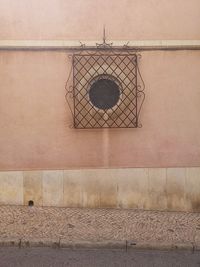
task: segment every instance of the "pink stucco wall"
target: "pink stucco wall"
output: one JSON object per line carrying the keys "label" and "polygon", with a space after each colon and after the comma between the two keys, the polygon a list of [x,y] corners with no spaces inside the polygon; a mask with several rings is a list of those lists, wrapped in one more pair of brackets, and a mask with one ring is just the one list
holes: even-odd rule
{"label": "pink stucco wall", "polygon": [[[139,129],[118,129],[78,130],[70,128],[72,119],[65,100],[65,84],[71,66],[66,52],[52,51],[0,51],[0,170],[29,169],[49,169],[95,167],[157,167],[180,166],[200,166],[200,122],[199,118],[200,110],[200,51],[155,51],[143,52],[140,67],[146,86],[146,98],[140,117],[143,127]],[[26,39],[30,40],[37,39],[94,40],[102,38],[103,25],[106,25],[109,40],[200,39],[200,0],[112,0],[108,1],[92,0],[0,0],[0,40]]]}
{"label": "pink stucco wall", "polygon": [[140,67],[146,86],[146,99],[141,114],[142,128],[134,129],[121,129],[79,130],[69,128],[72,119],[65,100],[65,84],[69,71],[69,60],[66,52],[38,51],[1,51],[0,70],[0,169],[48,169],[94,167],[136,167],[200,166],[200,125],[199,121],[200,107],[200,92],[199,88],[200,80],[200,51],[159,51],[143,52]]}
{"label": "pink stucco wall", "polygon": [[27,0],[0,0],[0,39],[69,39],[86,40],[101,39],[103,24],[106,24],[108,37],[111,39],[116,39],[125,40],[129,39],[133,40],[146,39],[200,39],[200,0],[107,0]]}

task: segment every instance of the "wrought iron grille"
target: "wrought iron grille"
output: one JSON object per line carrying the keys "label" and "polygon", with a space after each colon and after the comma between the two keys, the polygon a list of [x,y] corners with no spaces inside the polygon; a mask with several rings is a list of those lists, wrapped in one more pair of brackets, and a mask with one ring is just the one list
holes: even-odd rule
{"label": "wrought iron grille", "polygon": [[141,106],[141,101],[137,101],[142,94],[144,100],[144,94],[138,85],[138,59],[136,53],[127,52],[99,51],[84,51],[86,52],[75,53],[73,56],[72,68],[73,80],[72,92],[73,100],[72,114],[73,112],[74,127],[79,129],[92,128],[134,128],[139,127],[138,118]]}

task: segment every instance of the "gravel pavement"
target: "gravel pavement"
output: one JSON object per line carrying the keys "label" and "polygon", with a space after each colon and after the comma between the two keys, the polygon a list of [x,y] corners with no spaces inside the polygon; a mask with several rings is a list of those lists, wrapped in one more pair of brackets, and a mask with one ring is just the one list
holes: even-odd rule
{"label": "gravel pavement", "polygon": [[0,206],[0,240],[4,239],[39,240],[65,240],[73,242],[80,242],[84,241],[93,242],[105,242],[110,241],[114,242],[121,241],[133,244],[141,243],[152,244],[191,244],[199,247],[200,239],[200,213],[174,212],[143,211],[139,210],[111,209],[91,209],[40,207],[14,206]]}

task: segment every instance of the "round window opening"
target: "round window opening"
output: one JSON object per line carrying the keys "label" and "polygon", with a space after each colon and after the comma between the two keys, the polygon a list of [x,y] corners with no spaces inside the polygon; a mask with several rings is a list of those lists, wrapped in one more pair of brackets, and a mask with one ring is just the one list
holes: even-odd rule
{"label": "round window opening", "polygon": [[120,96],[120,90],[118,84],[114,81],[110,79],[106,78],[103,78],[96,80],[91,86],[89,90],[89,97],[91,102],[95,107],[100,109],[105,110],[109,109],[115,106],[119,100]]}

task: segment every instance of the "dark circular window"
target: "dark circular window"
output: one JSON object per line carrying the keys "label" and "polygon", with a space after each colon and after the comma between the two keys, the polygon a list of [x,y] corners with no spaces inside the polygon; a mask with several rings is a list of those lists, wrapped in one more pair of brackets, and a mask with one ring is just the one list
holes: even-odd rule
{"label": "dark circular window", "polygon": [[120,96],[120,90],[118,84],[114,81],[106,78],[102,78],[95,81],[91,86],[89,92],[89,97],[92,104],[96,107],[104,110],[109,109],[116,105],[119,100]]}

